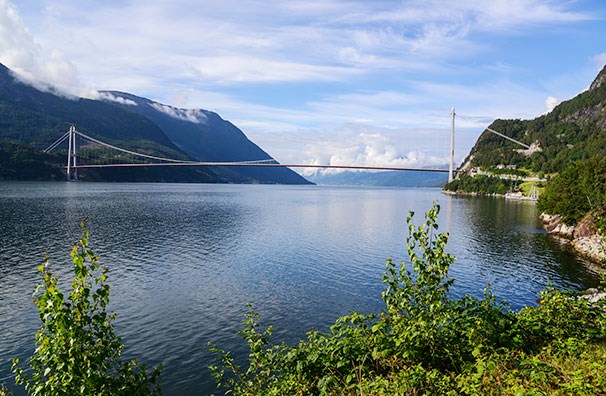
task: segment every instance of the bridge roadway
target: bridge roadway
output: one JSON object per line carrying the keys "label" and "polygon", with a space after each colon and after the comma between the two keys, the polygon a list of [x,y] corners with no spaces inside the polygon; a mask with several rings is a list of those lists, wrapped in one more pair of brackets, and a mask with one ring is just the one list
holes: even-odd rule
{"label": "bridge roadway", "polygon": [[433,172],[448,173],[449,169],[424,168],[406,167],[367,166],[345,165],[326,165],[304,164],[289,164],[267,163],[256,163],[220,162],[184,162],[182,163],[168,163],[114,164],[102,164],[80,165],[72,166],[71,168],[83,169],[84,168],[100,168],[123,167],[141,167],[164,166],[232,166],[277,167],[302,168],[346,169],[384,170],[401,171],[418,171]]}

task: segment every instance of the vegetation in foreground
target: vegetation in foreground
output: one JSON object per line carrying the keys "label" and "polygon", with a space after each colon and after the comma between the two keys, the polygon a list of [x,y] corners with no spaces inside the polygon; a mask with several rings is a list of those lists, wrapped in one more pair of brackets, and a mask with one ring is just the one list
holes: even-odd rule
{"label": "vegetation in foreground", "polygon": [[413,226],[411,213],[408,219],[410,233],[407,241],[411,271],[404,262],[398,266],[388,259],[384,279],[386,289],[382,296],[386,306],[381,312],[369,316],[354,312],[338,319],[328,332],[311,332],[296,346],[271,343],[272,328],[261,329],[258,314],[251,308],[241,333],[249,347],[249,362],[246,368],[237,365],[232,354],[212,345],[210,349],[217,354],[217,365],[209,367],[217,383],[227,394],[242,395],[462,395],[513,395],[528,394],[595,395],[606,394],[606,302],[592,302],[551,288],[541,293],[539,306],[525,308],[516,313],[496,301],[489,288],[481,300],[468,296],[461,299],[449,299],[448,291],[453,282],[447,275],[454,258],[445,252],[448,234],[436,232],[439,206],[433,206],[426,215],[426,222],[420,226]]}
{"label": "vegetation in foreground", "polygon": [[[488,288],[482,300],[468,296],[461,299],[449,299],[448,292],[454,281],[448,278],[448,271],[455,258],[445,252],[448,234],[438,232],[437,218],[440,206],[435,205],[427,212],[425,223],[419,226],[412,224],[413,212],[408,216],[409,234],[407,241],[411,267],[388,260],[384,278],[386,289],[382,294],[386,307],[379,313],[366,315],[355,312],[338,319],[328,332],[312,332],[296,346],[271,343],[272,328],[260,329],[259,315],[251,308],[241,332],[249,347],[248,368],[237,365],[232,354],[210,345],[217,355],[217,364],[209,368],[220,388],[234,395],[487,395],[554,394],[595,395],[606,394],[606,301],[593,302],[553,288],[542,292],[539,305],[513,312],[497,301]],[[15,359],[13,366],[17,381],[32,395],[159,395],[159,367],[150,372],[134,361],[122,362],[120,356],[123,345],[113,331],[113,314],[106,312],[109,296],[106,269],[100,267],[97,256],[88,248],[88,232],[73,249],[74,278],[68,298],[59,290],[57,278],[51,274],[47,261],[38,268],[44,278],[36,301],[43,327],[36,334],[36,352],[29,360],[29,369],[23,369]],[[0,386],[0,396],[11,394],[6,387]]]}
{"label": "vegetation in foreground", "polygon": [[[18,358],[13,360],[13,369],[17,385],[23,385],[30,395],[52,396],[67,395],[125,395],[147,395],[160,394],[158,379],[162,368],[157,367],[148,373],[145,367],[133,361],[123,362],[120,358],[123,344],[113,330],[114,314],[106,311],[109,300],[109,287],[106,283],[107,269],[100,266],[97,256],[88,247],[88,230],[83,230],[83,236],[73,248],[71,254],[74,276],[69,295],[65,296],[58,286],[58,278],[51,273],[48,258],[38,269],[44,280],[36,289],[37,296],[34,301],[38,309],[42,325],[35,335],[36,350],[29,360],[29,369],[20,367]],[[0,395],[6,395],[7,391],[4,387],[0,389]]]}

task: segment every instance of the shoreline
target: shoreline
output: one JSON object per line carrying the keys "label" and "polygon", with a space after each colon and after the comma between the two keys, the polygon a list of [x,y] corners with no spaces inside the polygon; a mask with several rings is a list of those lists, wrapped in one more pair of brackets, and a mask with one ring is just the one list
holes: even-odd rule
{"label": "shoreline", "polygon": [[475,196],[486,197],[503,198],[508,200],[515,201],[524,201],[529,202],[536,203],[538,199],[526,196],[520,193],[510,193],[502,194],[492,193],[472,192],[454,191],[446,190],[442,190],[442,193],[446,195],[457,196],[470,196],[477,197]]}
{"label": "shoreline", "polygon": [[600,266],[600,268],[605,269],[606,259],[606,240],[598,234],[592,219],[589,215],[575,226],[570,226],[563,223],[560,215],[550,215],[542,212],[539,217],[548,233],[563,239],[569,243],[573,251],[583,258],[587,259]]}
{"label": "shoreline", "polygon": [[[606,271],[606,240],[599,235],[591,219],[587,219],[581,222],[576,226],[569,226],[561,222],[561,216],[542,213],[538,216],[548,234],[559,238],[569,244],[573,252],[584,259],[588,260],[602,270]],[[534,203],[538,200],[518,194],[490,194],[474,192],[466,192],[442,190],[443,194],[452,196],[489,197],[502,198],[513,201],[521,201]]]}

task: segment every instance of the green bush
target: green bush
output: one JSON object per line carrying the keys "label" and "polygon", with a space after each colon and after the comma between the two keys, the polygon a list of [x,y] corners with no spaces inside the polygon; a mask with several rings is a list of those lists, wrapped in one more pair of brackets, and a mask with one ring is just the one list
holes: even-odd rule
{"label": "green bush", "polygon": [[[538,209],[553,215],[557,214],[561,215],[564,222],[571,225],[576,224],[587,212],[594,212],[599,220],[606,212],[606,158],[602,155],[587,160],[574,162],[567,166],[560,174],[549,181],[544,192],[538,202]],[[599,222],[598,226],[603,227]]]}
{"label": "green bush", "polygon": [[0,385],[0,396],[12,396],[12,392],[9,391],[3,383],[1,387]]}
{"label": "green bush", "polygon": [[157,367],[150,373],[142,366],[133,361],[124,362],[120,360],[123,344],[113,330],[115,314],[107,312],[110,288],[107,284],[107,269],[100,266],[98,257],[88,247],[88,231],[84,229],[82,238],[74,246],[71,253],[74,275],[69,295],[65,296],[58,286],[58,278],[51,273],[48,258],[38,268],[44,279],[36,289],[37,296],[34,302],[38,309],[42,325],[35,335],[36,349],[34,355],[29,358],[29,369],[20,368],[18,358],[12,361],[17,384],[23,384],[30,395],[52,396],[57,395],[148,395],[160,393],[159,378],[161,367]]}
{"label": "green bush", "polygon": [[377,314],[365,315],[355,312],[337,319],[328,332],[311,332],[297,346],[271,343],[272,328],[260,329],[258,314],[251,307],[241,333],[249,347],[249,361],[246,369],[236,364],[231,353],[211,344],[211,349],[217,356],[217,364],[210,367],[218,386],[233,395],[346,395],[360,394],[377,395],[396,394],[400,395],[559,394],[606,394],[606,313],[604,303],[589,304],[587,300],[574,298],[569,294],[551,289],[541,293],[541,304],[515,313],[496,301],[489,288],[481,300],[469,296],[459,299],[449,299],[448,292],[454,280],[448,278],[448,269],[455,259],[445,251],[448,235],[436,231],[439,206],[435,205],[427,212],[425,223],[418,227],[412,224],[413,213],[408,217],[409,235],[407,240],[410,268],[404,263],[397,265],[389,259],[383,279],[387,289],[382,294],[386,307]]}

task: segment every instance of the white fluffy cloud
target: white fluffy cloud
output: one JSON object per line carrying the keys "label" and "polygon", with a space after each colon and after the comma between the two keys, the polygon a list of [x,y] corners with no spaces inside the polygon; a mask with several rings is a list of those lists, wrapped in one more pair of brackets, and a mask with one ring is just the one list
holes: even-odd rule
{"label": "white fluffy cloud", "polygon": [[[0,0],[0,61],[30,80],[49,82],[70,93],[98,99],[100,94],[92,88],[127,91],[178,107],[211,109],[240,127],[254,141],[281,161],[349,162],[357,164],[432,164],[442,162],[449,151],[440,140],[449,127],[450,107],[458,107],[456,150],[463,157],[481,130],[495,118],[529,118],[540,114],[554,102],[547,95],[566,98],[580,91],[578,81],[589,84],[592,70],[562,89],[560,81],[573,81],[564,63],[576,61],[606,63],[606,56],[594,47],[563,59],[560,54],[568,50],[551,45],[563,35],[572,42],[578,25],[585,44],[598,45],[603,34],[595,32],[598,4],[561,0],[497,0],[493,1],[395,0],[262,0],[177,0],[173,1],[141,0],[99,2],[67,0]],[[158,110],[194,122],[199,121],[194,110],[182,111],[168,105]],[[529,60],[525,39],[543,50],[540,57]],[[548,73],[557,62],[559,74]],[[440,143],[432,148],[425,142]]]}
{"label": "white fluffy cloud", "polygon": [[[418,167],[432,167],[443,166],[448,162],[449,138],[449,130],[433,129],[429,130],[378,128],[360,124],[340,125],[340,127],[330,132],[319,130],[300,130],[289,133],[269,134],[265,138],[273,140],[275,146],[281,155],[274,157],[283,163],[301,163],[317,165],[348,165],[371,166]],[[299,170],[306,176],[318,172],[327,173],[341,172],[335,169],[321,170],[314,168],[307,168]]]}
{"label": "white fluffy cloud", "polygon": [[137,106],[137,103],[135,101],[119,96],[113,95],[112,93],[106,92],[97,92],[97,95],[94,95],[94,99],[97,99],[111,101],[122,104],[124,104],[132,106]]}
{"label": "white fluffy cloud", "polygon": [[559,103],[560,101],[556,98],[552,96],[548,96],[545,101],[545,106],[547,114],[548,113],[552,111]]}
{"label": "white fluffy cloud", "polygon": [[34,38],[19,16],[15,7],[7,0],[0,0],[0,62],[14,71],[18,77],[44,90],[55,88],[68,94],[77,95],[83,90],[78,81],[76,67],[65,56],[61,51],[54,49],[47,51],[37,44]]}

